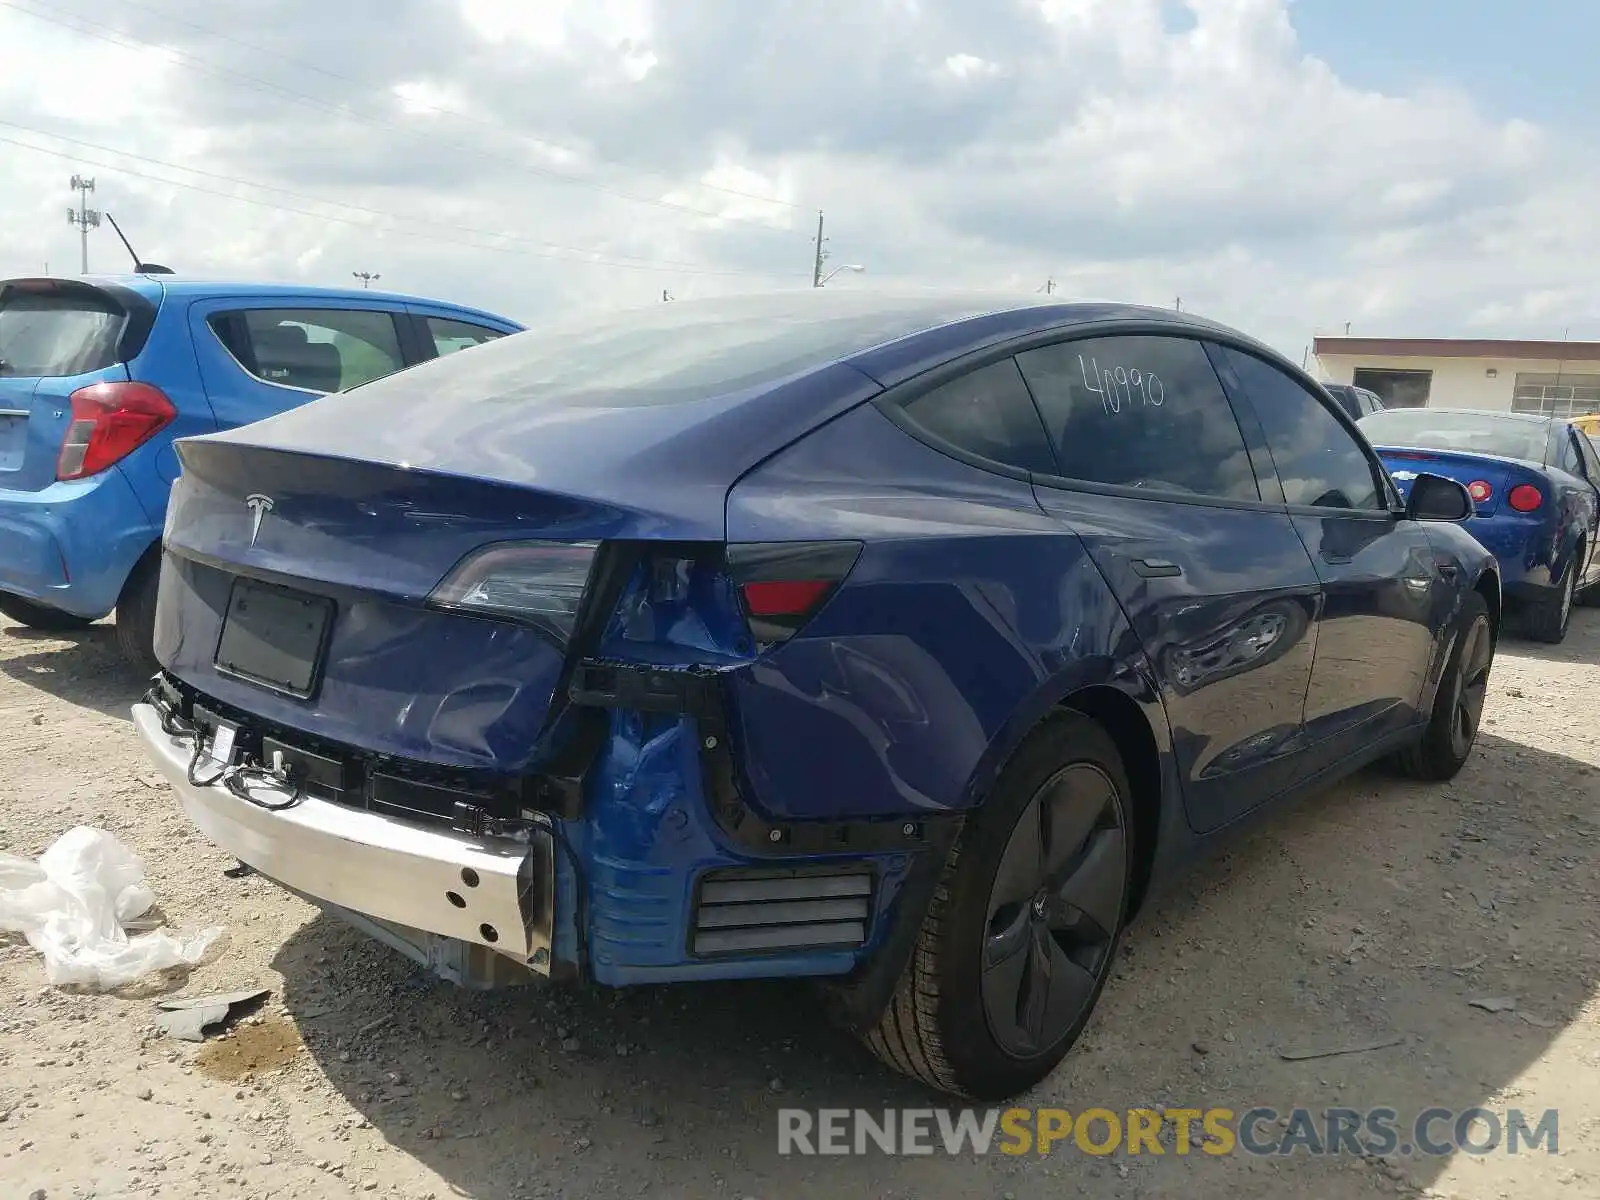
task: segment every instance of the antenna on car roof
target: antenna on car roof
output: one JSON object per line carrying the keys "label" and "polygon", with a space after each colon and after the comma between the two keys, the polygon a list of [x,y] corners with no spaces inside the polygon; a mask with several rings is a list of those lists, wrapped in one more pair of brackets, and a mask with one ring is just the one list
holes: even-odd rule
{"label": "antenna on car roof", "polygon": [[174,274],[172,269],[158,264],[142,262],[112,215],[108,211],[105,215],[134,262],[134,274]]}

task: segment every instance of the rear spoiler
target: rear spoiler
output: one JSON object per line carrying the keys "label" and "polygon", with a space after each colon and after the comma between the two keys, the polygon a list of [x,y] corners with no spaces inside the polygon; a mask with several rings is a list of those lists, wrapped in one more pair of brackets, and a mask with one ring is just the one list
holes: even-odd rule
{"label": "rear spoiler", "polygon": [[158,305],[134,290],[114,283],[89,281],[76,278],[48,277],[23,277],[0,281],[0,309],[16,294],[38,297],[55,297],[70,305],[73,300],[109,309],[123,315],[124,323],[118,344],[118,358],[123,364],[136,357],[143,349],[154,327]]}

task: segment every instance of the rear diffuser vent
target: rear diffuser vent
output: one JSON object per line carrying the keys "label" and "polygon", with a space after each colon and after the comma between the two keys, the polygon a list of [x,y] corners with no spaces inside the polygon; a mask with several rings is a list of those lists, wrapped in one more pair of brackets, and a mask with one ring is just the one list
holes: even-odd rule
{"label": "rear diffuser vent", "polygon": [[865,944],[872,909],[873,875],[866,867],[856,866],[821,871],[740,869],[708,872],[700,881],[692,937],[692,952],[698,956],[853,948]]}

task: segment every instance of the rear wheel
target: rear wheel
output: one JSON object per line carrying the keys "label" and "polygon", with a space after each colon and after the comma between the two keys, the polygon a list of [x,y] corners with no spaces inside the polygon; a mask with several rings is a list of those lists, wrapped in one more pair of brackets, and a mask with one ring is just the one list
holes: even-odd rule
{"label": "rear wheel", "polygon": [[1455,777],[1470,755],[1480,725],[1494,653],[1494,636],[1486,602],[1477,592],[1467,594],[1458,622],[1458,635],[1439,686],[1430,720],[1418,742],[1395,755],[1395,764],[1405,774],[1421,780],[1441,782]]}
{"label": "rear wheel", "polygon": [[1523,614],[1524,629],[1531,639],[1550,644],[1557,644],[1563,641],[1569,628],[1577,573],[1577,563],[1571,562],[1562,582],[1552,594],[1528,605]]}
{"label": "rear wheel", "polygon": [[48,632],[67,632],[85,628],[92,624],[92,620],[10,595],[0,594],[0,611],[15,621],[30,628]]}
{"label": "rear wheel", "polygon": [[125,584],[117,605],[115,616],[115,630],[118,647],[127,662],[144,674],[154,674],[159,668],[153,649],[153,640],[157,590],[159,579],[159,558],[155,555],[148,555],[137,563]]}
{"label": "rear wheel", "polygon": [[939,1090],[982,1100],[1000,1100],[1026,1090],[1048,1075],[1078,1039],[1104,986],[1122,932],[1130,894],[1133,854],[1129,785],[1116,746],[1100,726],[1081,714],[1062,712],[1042,724],[1006,766],[987,801],[969,820],[932,901],[911,960],[867,1044],[889,1066]]}

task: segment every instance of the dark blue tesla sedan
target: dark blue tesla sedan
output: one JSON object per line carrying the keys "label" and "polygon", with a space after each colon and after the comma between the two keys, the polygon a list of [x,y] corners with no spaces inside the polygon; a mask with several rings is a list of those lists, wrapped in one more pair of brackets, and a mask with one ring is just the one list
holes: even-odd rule
{"label": "dark blue tesla sedan", "polygon": [[839,1018],[892,1066],[940,1090],[982,1099],[1014,1095],[1048,1074],[1087,1023],[1128,919],[1177,870],[1272,806],[1383,757],[1424,780],[1453,777],[1473,749],[1501,618],[1496,560],[1458,525],[1473,509],[1460,483],[1421,473],[1403,503],[1366,439],[1310,378],[1259,342],[1187,314],[1118,305],[814,292],[694,302],[564,321],[421,366],[244,428],[182,441],[164,551],[154,645],[162,670],[134,717],[196,825],[229,853],[461,984],[480,987],[547,977],[612,985],[759,977],[816,978]]}

